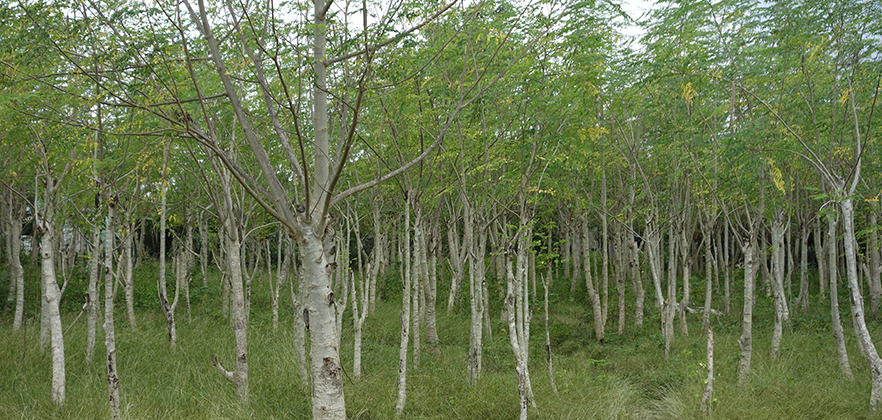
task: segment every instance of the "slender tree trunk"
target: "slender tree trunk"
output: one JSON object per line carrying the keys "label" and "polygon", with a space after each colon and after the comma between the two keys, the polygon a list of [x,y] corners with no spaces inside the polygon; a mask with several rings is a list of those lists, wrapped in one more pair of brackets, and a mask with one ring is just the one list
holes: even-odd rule
{"label": "slender tree trunk", "polygon": [[[529,405],[535,408],[530,381],[528,366],[529,325],[531,317],[527,293],[528,289],[526,279],[526,255],[531,235],[530,230],[527,226],[526,211],[522,208],[521,213],[520,228],[517,233],[517,271],[513,272],[509,253],[504,254],[510,260],[506,262],[507,293],[505,302],[509,333],[509,340],[515,356],[520,406],[520,419],[526,420]],[[522,201],[522,207],[527,206]]]}
{"label": "slender tree trunk", "polygon": [[837,254],[836,227],[838,223],[838,215],[829,214],[827,219],[828,225],[828,229],[826,250],[828,251],[828,259],[829,265],[827,271],[829,275],[830,297],[831,312],[833,336],[836,344],[839,363],[841,372],[846,379],[852,380],[853,377],[845,344],[843,329],[840,318],[838,299],[838,290]]}
{"label": "slender tree trunk", "polygon": [[800,224],[800,289],[796,305],[805,314],[808,310],[809,301],[808,266],[808,238],[809,234],[807,222],[803,221]]}
{"label": "slender tree trunk", "polygon": [[224,377],[229,380],[236,386],[237,396],[240,403],[247,406],[249,399],[248,368],[247,351],[247,332],[248,318],[245,291],[243,287],[243,269],[241,261],[241,247],[238,224],[235,219],[235,214],[230,187],[230,179],[225,177],[223,184],[223,197],[224,205],[222,219],[223,233],[226,237],[227,253],[227,273],[230,279],[231,291],[231,300],[230,304],[232,319],[232,327],[236,343],[235,362],[235,369],[231,371],[226,371],[213,353],[211,359],[213,364]]}
{"label": "slender tree trunk", "polygon": [[204,218],[204,210],[198,220],[198,227],[200,239],[200,250],[199,254],[200,266],[200,270],[202,277],[202,288],[208,288],[207,273],[207,268],[209,256],[209,245],[208,230]]}
{"label": "slender tree trunk", "polygon": [[752,319],[755,296],[755,279],[760,263],[756,255],[758,227],[753,224],[750,228],[748,243],[742,244],[742,252],[744,256],[744,292],[742,322],[742,336],[737,340],[740,347],[741,353],[739,376],[739,386],[744,386],[748,384],[751,367],[752,347]]}
{"label": "slender tree trunk", "polygon": [[670,223],[668,229],[668,297],[666,305],[663,309],[662,329],[665,337],[665,357],[669,356],[674,333],[674,320],[677,309],[676,291],[677,285],[677,262],[679,258],[678,251],[680,249],[679,240],[675,233],[674,223]]}
{"label": "slender tree trunk", "polygon": [[464,276],[464,266],[465,260],[462,256],[462,249],[467,247],[465,236],[461,244],[457,230],[457,222],[455,216],[451,214],[451,219],[447,224],[447,234],[449,253],[450,255],[449,260],[451,276],[451,283],[448,296],[447,311],[448,314],[453,311],[455,300]]}
{"label": "slender tree trunk", "polygon": [[787,300],[784,288],[785,264],[785,245],[784,238],[786,229],[783,211],[779,209],[775,211],[772,226],[772,277],[775,312],[775,319],[770,353],[771,357],[775,358],[779,349],[784,325],[789,321],[789,312],[787,304]]}
{"label": "slender tree trunk", "polygon": [[[583,265],[585,272],[585,281],[591,304],[593,316],[593,321],[596,341],[603,344],[604,338],[605,326],[603,322],[603,309],[598,289],[595,285],[592,275],[590,256],[590,247],[586,245],[588,241],[583,241],[583,246],[582,251],[586,264]],[[589,229],[587,219],[585,215],[581,215],[582,236],[587,239],[589,235]]]}
{"label": "slender tree trunk", "polygon": [[101,257],[102,248],[101,239],[101,228],[96,219],[93,229],[92,238],[92,246],[91,257],[89,265],[89,280],[86,298],[87,324],[86,357],[86,363],[91,364],[93,360],[96,340],[96,333],[98,314],[98,289],[100,277],[99,268]]}
{"label": "slender tree trunk", "polygon": [[42,208],[35,215],[35,225],[38,232],[41,236],[40,249],[44,315],[51,340],[51,363],[52,367],[51,398],[52,402],[59,406],[64,405],[66,393],[65,353],[61,318],[59,306],[62,290],[58,287],[55,262],[56,254],[54,246],[55,242],[55,195],[58,188],[58,180],[54,179],[51,175],[45,174],[45,190]]}
{"label": "slender tree trunk", "polygon": [[404,411],[406,400],[406,378],[408,346],[410,333],[411,301],[411,276],[412,272],[411,265],[410,236],[410,200],[411,194],[408,194],[408,198],[405,205],[404,240],[404,244],[400,246],[404,252],[403,262],[404,260],[402,299],[402,308],[400,314],[400,322],[401,330],[399,356],[398,383],[398,397],[396,405],[396,414],[400,416]]}
{"label": "slender tree trunk", "polygon": [[436,286],[434,282],[434,276],[430,275],[429,264],[429,248],[431,233],[427,227],[425,221],[418,227],[420,230],[420,236],[418,245],[419,255],[418,253],[420,277],[422,286],[421,291],[423,297],[422,306],[425,313],[425,319],[427,342],[430,350],[435,351],[438,349],[438,336],[437,332],[435,304],[436,298]]}
{"label": "slender tree trunk", "polygon": [[9,225],[7,238],[9,246],[10,282],[10,290],[15,289],[15,307],[13,325],[13,330],[17,331],[21,328],[24,317],[25,300],[24,287],[24,271],[21,262],[22,225],[23,213],[20,202],[14,198],[10,198],[8,213],[8,221]]}
{"label": "slender tree trunk", "polygon": [[480,377],[482,368],[482,346],[483,332],[482,325],[486,308],[484,304],[485,283],[484,278],[484,257],[483,252],[486,245],[486,234],[482,226],[478,228],[478,243],[476,247],[474,238],[475,216],[469,203],[463,199],[464,217],[464,232],[462,246],[466,248],[469,266],[470,315],[470,337],[468,363],[467,367],[469,384],[475,386]]}
{"label": "slender tree trunk", "polygon": [[703,241],[705,269],[705,298],[702,323],[705,329],[710,327],[710,319],[712,302],[713,280],[713,272],[712,267],[713,263],[713,259],[711,243],[713,237],[712,226],[714,222],[710,214],[705,214],[705,220],[701,225],[703,237]]}
{"label": "slender tree trunk", "polygon": [[727,315],[731,312],[731,282],[730,278],[731,272],[731,259],[729,230],[729,224],[727,220],[723,225],[724,233],[722,257],[724,278],[724,310]]}
{"label": "slender tree trunk", "polygon": [[870,207],[868,214],[868,224],[869,228],[868,239],[868,247],[867,251],[869,262],[868,272],[869,278],[868,282],[870,291],[870,314],[875,318],[879,318],[879,309],[882,302],[882,270],[882,256],[880,256],[880,245],[878,229],[877,230],[878,222],[879,205],[878,201],[868,200]]}
{"label": "slender tree trunk", "polygon": [[851,312],[856,338],[860,348],[870,365],[872,381],[870,404],[871,410],[876,411],[882,398],[882,362],[867,328],[864,313],[863,298],[859,292],[857,276],[854,222],[854,212],[852,198],[848,197],[839,202],[842,212],[847,274],[851,301]]}
{"label": "slender tree trunk", "polygon": [[681,332],[684,336],[688,336],[688,326],[686,314],[686,309],[690,303],[691,295],[690,284],[693,259],[690,242],[691,238],[687,231],[687,218],[683,217],[680,223],[679,232],[680,244],[681,248],[680,252],[682,257],[682,272],[683,297],[678,306],[678,310],[680,322]]}
{"label": "slender tree trunk", "polygon": [[104,263],[105,287],[105,305],[104,323],[106,355],[107,361],[109,404],[110,419],[116,420],[120,419],[119,380],[117,373],[114,319],[115,277],[113,273],[113,255],[115,230],[114,225],[115,209],[116,203],[115,198],[107,199],[108,208],[105,229]]}
{"label": "slender tree trunk", "polygon": [[353,360],[353,376],[360,379],[361,373],[361,366],[362,330],[367,314],[367,308],[369,299],[368,294],[369,279],[361,275],[360,288],[360,293],[357,287],[355,276],[352,276],[351,291],[353,326],[354,345]]}
{"label": "slender tree trunk", "polygon": [[550,335],[548,322],[549,320],[548,301],[549,277],[543,276],[542,281],[544,292],[544,323],[546,340],[545,344],[547,367],[548,365],[549,381],[554,395],[558,396],[558,391],[555,380],[554,374]]}
{"label": "slender tree trunk", "polygon": [[712,398],[714,374],[714,359],[713,355],[714,351],[714,346],[713,331],[712,327],[708,327],[707,338],[707,371],[706,386],[700,402],[700,406],[702,413],[706,416],[710,416],[710,409]]}
{"label": "slender tree trunk", "polygon": [[662,307],[665,300],[662,288],[662,280],[664,276],[664,272],[661,247],[661,233],[660,229],[657,225],[657,211],[654,204],[649,210],[645,219],[644,236],[644,240],[646,243],[647,257],[653,279],[653,284],[655,292],[656,307]]}
{"label": "slender tree trunk", "polygon": [[166,242],[167,199],[167,178],[166,174],[168,162],[169,145],[166,145],[164,149],[164,163],[162,173],[162,189],[160,193],[161,197],[160,220],[160,230],[159,234],[160,240],[159,273],[158,289],[160,304],[167,323],[169,342],[169,347],[175,351],[177,338],[176,333],[176,327],[174,315],[175,309],[178,302],[180,287],[175,287],[175,296],[173,301],[170,305],[167,298],[168,294],[166,284],[166,253],[167,249]]}
{"label": "slender tree trunk", "polygon": [[[828,269],[827,265],[828,261],[824,257],[825,248],[822,241],[822,237],[820,215],[813,220],[814,228],[814,245],[816,260],[818,264],[819,280],[819,294],[821,300],[825,299],[828,287],[827,286],[827,281],[829,277]],[[825,244],[828,246],[831,244]]]}

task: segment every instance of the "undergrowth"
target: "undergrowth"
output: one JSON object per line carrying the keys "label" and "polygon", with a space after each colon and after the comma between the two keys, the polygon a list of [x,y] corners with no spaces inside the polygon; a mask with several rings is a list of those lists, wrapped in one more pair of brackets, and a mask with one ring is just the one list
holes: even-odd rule
{"label": "undergrowth", "polygon": [[[234,388],[211,366],[211,353],[230,366],[235,344],[229,321],[221,316],[218,275],[210,276],[208,289],[201,287],[201,278],[191,285],[192,322],[188,322],[184,304],[178,305],[178,350],[169,350],[164,319],[155,304],[153,269],[149,266],[138,271],[136,314],[139,326],[133,331],[128,327],[122,295],[117,300],[116,324],[123,418],[133,419],[310,419],[309,390],[301,386],[292,338],[293,314],[283,292],[279,331],[272,333],[268,283],[254,284],[249,329],[250,402],[246,407],[237,402]],[[569,300],[569,281],[559,281],[552,295],[550,328],[557,394],[552,393],[545,358],[541,303],[536,302],[530,346],[530,365],[536,408],[531,410],[531,419],[681,419],[704,418],[698,407],[706,376],[705,334],[698,315],[689,315],[689,336],[676,335],[669,358],[664,357],[658,310],[648,301],[644,326],[635,329],[631,306],[624,334],[616,334],[615,299],[610,299],[610,319],[604,344],[595,343],[590,308],[581,295]],[[776,359],[769,359],[771,324],[766,298],[759,293],[754,334],[753,368],[748,386],[737,386],[740,351],[738,346],[740,302],[732,301],[733,314],[715,318],[715,384],[710,417],[721,419],[849,419],[882,418],[869,411],[870,374],[843,313],[854,382],[841,378],[824,301],[812,301],[814,312],[795,315]],[[482,378],[475,386],[468,385],[465,365],[469,331],[467,310],[458,309],[448,315],[442,302],[438,307],[438,349],[423,344],[420,367],[408,364],[408,393],[404,419],[512,419],[518,415],[517,380],[505,325],[498,322],[499,307],[491,307],[492,332],[485,335]],[[85,315],[76,320],[82,304],[77,282],[65,294],[64,316],[67,377],[67,403],[59,409],[50,403],[50,353],[39,346],[39,324],[33,320],[34,305],[25,331],[11,331],[11,311],[4,311],[0,324],[0,419],[99,419],[107,417],[106,372],[104,364],[103,335],[99,322],[95,362],[85,362],[86,330]],[[341,346],[348,417],[355,419],[393,419],[396,399],[400,301],[391,296],[389,301],[381,302],[365,323],[362,378],[352,378],[352,323],[346,321]],[[874,337],[880,339],[878,321],[870,322]]]}

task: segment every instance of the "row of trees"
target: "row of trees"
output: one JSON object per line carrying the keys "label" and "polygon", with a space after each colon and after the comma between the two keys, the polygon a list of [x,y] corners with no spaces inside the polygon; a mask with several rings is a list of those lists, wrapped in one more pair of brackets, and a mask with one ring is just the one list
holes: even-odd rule
{"label": "row of trees", "polygon": [[[538,284],[563,278],[587,292],[595,338],[602,342],[614,307],[619,333],[657,313],[669,350],[675,323],[687,335],[689,311],[701,311],[705,326],[713,315],[735,316],[733,284],[742,284],[741,382],[749,381],[755,282],[775,303],[774,355],[792,312],[808,310],[811,290],[828,300],[843,376],[850,377],[836,295],[840,273],[847,277],[855,335],[874,375],[870,406],[882,399],[882,364],[866,326],[863,299],[875,317],[882,297],[877,227],[879,186],[879,161],[874,118],[882,68],[879,58],[882,10],[867,2],[679,2],[661,6],[643,23],[647,34],[640,40],[620,40],[621,11],[615,4],[573,1],[392,4],[191,2],[20,2],[2,8],[2,80],[4,231],[16,330],[26,317],[20,241],[27,232],[41,261],[42,322],[53,353],[53,401],[64,404],[64,344],[59,308],[71,268],[83,253],[89,254],[88,319],[92,355],[102,279],[111,414],[118,417],[113,308],[117,284],[125,290],[129,325],[135,329],[131,268],[145,255],[143,240],[156,230],[161,238],[157,292],[174,349],[178,302],[188,304],[188,273],[213,263],[224,273],[223,289],[236,340],[235,367],[229,370],[215,357],[217,370],[234,383],[241,402],[248,403],[247,347],[250,285],[263,258],[277,269],[273,290],[274,320],[284,283],[290,282],[302,376],[311,385],[314,418],[346,417],[339,350],[342,321],[351,306],[356,337],[391,274],[401,275],[402,321],[398,410],[404,410],[408,342],[414,342],[412,361],[418,364],[423,321],[430,350],[439,348],[433,319],[436,305],[452,312],[466,297],[471,319],[468,379],[480,381],[482,336],[492,333],[491,309],[498,304],[517,363],[523,418],[531,402],[528,343]],[[693,272],[703,272],[703,306],[693,301]],[[174,267],[174,286],[166,285],[168,253]],[[820,283],[809,284],[810,265],[818,266]],[[743,267],[743,283],[731,277],[735,266]]]}

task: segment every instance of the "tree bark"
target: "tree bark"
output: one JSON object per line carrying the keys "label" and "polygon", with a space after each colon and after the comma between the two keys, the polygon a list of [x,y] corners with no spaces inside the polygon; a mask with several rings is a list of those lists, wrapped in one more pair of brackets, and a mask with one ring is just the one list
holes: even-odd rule
{"label": "tree bark", "polygon": [[404,244],[399,244],[404,251],[403,262],[404,260],[402,299],[402,308],[400,314],[400,325],[401,329],[399,355],[398,382],[398,397],[396,405],[396,414],[400,416],[404,411],[406,400],[406,379],[408,346],[410,333],[411,301],[411,276],[412,272],[411,263],[410,238],[410,202],[412,194],[407,194],[408,198],[405,203],[404,240]]}
{"label": "tree bark", "polygon": [[107,201],[108,207],[105,229],[104,263],[105,291],[105,305],[104,323],[106,355],[107,361],[109,404],[110,419],[117,420],[121,417],[119,394],[119,379],[117,374],[116,353],[116,346],[114,320],[115,277],[113,273],[113,254],[115,234],[114,222],[116,201],[110,197]]}
{"label": "tree bark", "polygon": [[[582,252],[586,263],[583,266],[585,270],[585,281],[591,304],[592,309],[595,338],[599,343],[603,343],[604,340],[605,326],[603,322],[603,309],[598,289],[595,285],[592,276],[590,253],[590,247],[587,240],[583,242]],[[587,219],[585,215],[580,215],[582,233],[583,237],[587,239],[589,235],[589,229]]]}
{"label": "tree bark", "polygon": [[757,272],[759,268],[759,261],[756,255],[758,227],[751,223],[748,242],[742,244],[742,252],[744,256],[744,290],[742,322],[742,333],[738,341],[741,352],[739,376],[739,386],[746,386],[748,382],[751,369],[752,345],[752,319],[755,296],[755,280]]}
{"label": "tree bark", "polygon": [[842,211],[847,275],[851,300],[851,312],[853,325],[858,345],[870,365],[872,381],[870,403],[871,410],[876,411],[882,398],[882,362],[867,328],[864,313],[863,298],[859,290],[857,275],[857,268],[854,223],[854,212],[852,199],[848,196],[840,201],[840,207]]}
{"label": "tree bark", "polygon": [[828,228],[826,249],[828,253],[828,262],[827,273],[829,274],[830,298],[832,331],[837,349],[838,359],[842,376],[851,381],[853,377],[845,344],[843,329],[840,318],[838,299],[838,290],[837,253],[836,227],[838,223],[838,215],[833,214],[829,214],[827,220],[828,224]]}
{"label": "tree bark", "polygon": [[56,194],[60,181],[47,173],[45,177],[45,189],[42,208],[35,213],[35,226],[41,237],[40,248],[44,314],[51,340],[52,379],[51,384],[51,401],[60,407],[65,404],[66,388],[65,353],[61,317],[59,307],[61,296],[61,291],[58,287],[55,262],[56,254],[54,246],[55,242],[55,204]]}
{"label": "tree bark", "polygon": [[784,238],[786,229],[783,211],[779,209],[775,211],[772,223],[772,286],[774,299],[775,313],[775,319],[771,345],[770,354],[773,359],[777,356],[783,332],[783,328],[789,320],[789,312],[787,304],[787,299],[784,288],[785,264],[785,245]]}
{"label": "tree bark", "polygon": [[7,238],[9,246],[10,282],[10,290],[15,289],[15,307],[13,325],[13,330],[18,331],[21,327],[23,322],[25,302],[24,287],[24,271],[21,262],[21,244],[23,213],[20,201],[12,197],[13,193],[10,193],[10,199],[8,209],[8,233]]}
{"label": "tree bark", "polygon": [[868,235],[868,249],[867,249],[869,269],[869,277],[868,281],[870,292],[870,314],[875,318],[879,318],[879,309],[882,302],[882,270],[882,256],[880,256],[880,245],[878,229],[877,228],[878,224],[879,202],[872,200],[867,200],[870,207],[868,214],[868,226],[870,227]]}
{"label": "tree bark", "polygon": [[86,298],[87,324],[86,357],[86,363],[91,364],[93,360],[96,337],[96,328],[98,316],[98,287],[100,278],[99,267],[101,259],[102,246],[101,241],[101,228],[96,219],[93,227],[91,257],[89,265],[89,280]]}

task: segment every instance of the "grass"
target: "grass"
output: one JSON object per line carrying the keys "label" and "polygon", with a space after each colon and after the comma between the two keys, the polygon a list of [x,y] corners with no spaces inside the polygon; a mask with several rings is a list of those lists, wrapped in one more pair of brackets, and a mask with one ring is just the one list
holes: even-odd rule
{"label": "grass", "polygon": [[[273,335],[266,284],[255,285],[249,331],[250,404],[244,407],[237,402],[233,385],[221,378],[211,365],[210,353],[230,365],[235,344],[229,322],[220,316],[218,279],[212,276],[209,289],[192,286],[193,322],[188,324],[184,306],[178,307],[178,350],[169,351],[164,320],[154,302],[149,266],[139,273],[138,330],[129,330],[120,296],[116,317],[121,398],[124,419],[294,419],[310,418],[309,392],[301,387],[293,349],[291,309],[283,305],[280,329]],[[690,318],[690,336],[675,336],[670,358],[663,358],[663,340],[658,334],[658,310],[647,309],[646,324],[638,329],[629,324],[624,335],[615,334],[615,306],[611,307],[607,339],[603,346],[593,342],[590,312],[583,298],[568,299],[568,281],[559,281],[553,300],[551,327],[558,396],[552,393],[544,359],[544,334],[539,310],[532,329],[530,370],[538,408],[531,411],[531,419],[680,419],[703,418],[698,406],[705,380],[705,342],[698,315]],[[856,347],[849,323],[845,325],[852,368],[856,378],[853,382],[841,380],[825,302],[812,302],[817,311],[796,316],[786,333],[777,360],[768,358],[771,324],[768,300],[760,293],[755,327],[753,369],[749,386],[737,387],[739,350],[736,340],[740,332],[737,313],[715,321],[715,387],[711,419],[857,419],[882,418],[869,411],[870,378],[866,363]],[[99,419],[107,417],[103,333],[99,326],[95,363],[85,363],[86,324],[83,318],[75,323],[79,285],[73,284],[64,297],[69,301],[63,318],[67,356],[67,404],[59,409],[50,403],[50,353],[39,349],[39,325],[30,320],[26,333],[11,331],[11,311],[3,313],[0,324],[0,419]],[[449,314],[439,304],[438,317],[440,352],[423,351],[420,368],[408,367],[408,396],[404,419],[510,419],[517,416],[517,383],[512,355],[503,325],[495,322],[492,336],[485,340],[482,377],[476,386],[467,385],[465,364],[468,345],[468,316],[465,312]],[[355,419],[393,419],[397,396],[398,298],[380,304],[365,324],[362,379],[347,378],[345,384],[348,417]],[[351,321],[346,320],[341,347],[344,370],[352,370]],[[870,323],[875,339],[882,339],[878,320]],[[498,319],[498,306],[490,312]]]}

